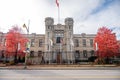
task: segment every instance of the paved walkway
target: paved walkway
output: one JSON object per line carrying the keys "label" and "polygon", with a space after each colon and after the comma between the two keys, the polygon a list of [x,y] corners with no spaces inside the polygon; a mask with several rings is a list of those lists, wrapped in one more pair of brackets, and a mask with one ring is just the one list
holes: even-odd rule
{"label": "paved walkway", "polygon": [[[109,69],[107,70],[111,69],[109,70],[114,69],[120,69],[120,66],[112,65],[30,65],[26,67],[28,68],[26,69],[31,70],[39,70],[37,69],[44,70],[79,70],[84,69],[82,70],[88,69],[86,70],[93,69]],[[10,66],[0,66],[0,69],[24,69],[24,65],[12,65]]]}

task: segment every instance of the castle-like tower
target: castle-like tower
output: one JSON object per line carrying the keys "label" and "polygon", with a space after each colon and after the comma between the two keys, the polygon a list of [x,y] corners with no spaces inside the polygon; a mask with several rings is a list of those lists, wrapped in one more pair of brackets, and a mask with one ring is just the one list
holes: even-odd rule
{"label": "castle-like tower", "polygon": [[[23,34],[28,37],[31,43],[30,52],[31,53],[27,56],[31,56],[28,58],[28,62],[31,62],[31,64],[43,64],[50,63],[48,64],[57,63],[61,64],[66,63],[78,63],[82,61],[86,62],[87,60],[88,62],[88,58],[95,55],[94,46],[93,48],[94,39],[96,35],[97,34],[84,34],[86,33],[78,34],[73,34],[73,30],[74,22],[72,18],[65,18],[64,22],[64,26],[63,24],[54,24],[54,19],[50,17],[46,17],[48,18],[45,18],[45,34],[34,34],[36,33],[29,34],[29,38],[27,34]],[[0,33],[1,39],[1,44],[4,45],[6,39],[5,38],[6,34],[4,33]],[[4,60],[2,59],[6,58],[3,56],[5,49],[6,48],[1,48],[0,53],[0,59]]]}
{"label": "castle-like tower", "polygon": [[66,62],[74,62],[74,58],[73,53],[74,49],[73,45],[74,47],[73,40],[73,24],[74,22],[72,18],[66,18],[65,21],[65,25],[60,24],[54,25],[54,19],[50,17],[47,17],[45,20],[45,44],[46,45],[45,48],[45,52],[46,52],[44,56],[45,61],[49,62],[50,63],[55,62],[59,63]]}

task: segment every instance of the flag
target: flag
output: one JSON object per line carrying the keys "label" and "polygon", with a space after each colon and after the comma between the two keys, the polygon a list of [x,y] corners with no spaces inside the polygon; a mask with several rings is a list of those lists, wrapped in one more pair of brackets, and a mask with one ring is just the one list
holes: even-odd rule
{"label": "flag", "polygon": [[63,40],[64,39],[60,38],[60,43],[63,44]]}
{"label": "flag", "polygon": [[95,46],[97,52],[98,49],[98,43],[96,41]]}
{"label": "flag", "polygon": [[73,47],[74,45],[72,38],[71,40],[70,38],[70,43]]}
{"label": "flag", "polygon": [[27,42],[26,47],[27,50],[29,50],[31,45],[30,42]]}
{"label": "flag", "polygon": [[58,0],[56,0],[56,4],[58,8],[59,7],[59,3]]}
{"label": "flag", "polygon": [[50,39],[49,39],[51,47],[52,45],[53,47],[53,41]]}

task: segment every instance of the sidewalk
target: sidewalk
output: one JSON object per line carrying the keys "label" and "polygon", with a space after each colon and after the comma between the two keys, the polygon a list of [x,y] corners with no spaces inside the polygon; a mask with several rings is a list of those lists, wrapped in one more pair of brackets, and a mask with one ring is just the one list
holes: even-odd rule
{"label": "sidewalk", "polygon": [[[112,65],[31,65],[27,66],[27,69],[25,70],[96,70],[97,69],[104,70],[102,69],[106,70],[107,68],[107,70],[111,69],[109,70],[116,69],[120,69],[120,66]],[[14,69],[23,70],[24,69],[24,65],[13,65],[11,66],[0,66],[0,69]]]}

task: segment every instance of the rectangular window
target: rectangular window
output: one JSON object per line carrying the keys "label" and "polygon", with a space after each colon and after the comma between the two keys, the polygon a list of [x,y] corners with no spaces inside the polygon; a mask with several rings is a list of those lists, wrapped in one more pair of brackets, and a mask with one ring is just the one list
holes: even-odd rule
{"label": "rectangular window", "polygon": [[94,57],[94,50],[91,50],[90,52],[92,57],[93,55]]}
{"label": "rectangular window", "polygon": [[48,37],[50,37],[50,33],[49,32],[47,33]]}
{"label": "rectangular window", "polygon": [[52,28],[52,26],[48,26],[48,29],[51,30]]}
{"label": "rectangular window", "polygon": [[48,26],[48,29],[50,29],[50,26]]}
{"label": "rectangular window", "polygon": [[42,39],[39,39],[39,47],[42,47],[43,41]]}
{"label": "rectangular window", "polygon": [[60,43],[61,41],[60,42],[61,37],[57,37],[56,39],[56,43]]}
{"label": "rectangular window", "polygon": [[34,47],[35,39],[31,39],[31,47]]}
{"label": "rectangular window", "polygon": [[49,50],[49,45],[47,45],[47,50]]}
{"label": "rectangular window", "polygon": [[87,56],[87,51],[85,50],[83,50],[83,57],[86,58]]}
{"label": "rectangular window", "polygon": [[69,29],[71,29],[71,26],[69,26]]}
{"label": "rectangular window", "polygon": [[80,53],[77,49],[77,51],[75,51],[75,59],[79,59],[80,57]]}
{"label": "rectangular window", "polygon": [[93,47],[93,39],[90,39],[90,47]]}
{"label": "rectangular window", "polygon": [[30,57],[34,57],[34,51],[30,51]]}
{"label": "rectangular window", "polygon": [[83,47],[86,47],[86,39],[83,39],[82,41],[83,43]]}
{"label": "rectangular window", "polygon": [[42,57],[42,51],[38,51],[38,57]]}
{"label": "rectangular window", "polygon": [[75,47],[79,47],[79,43],[78,39],[75,39]]}

